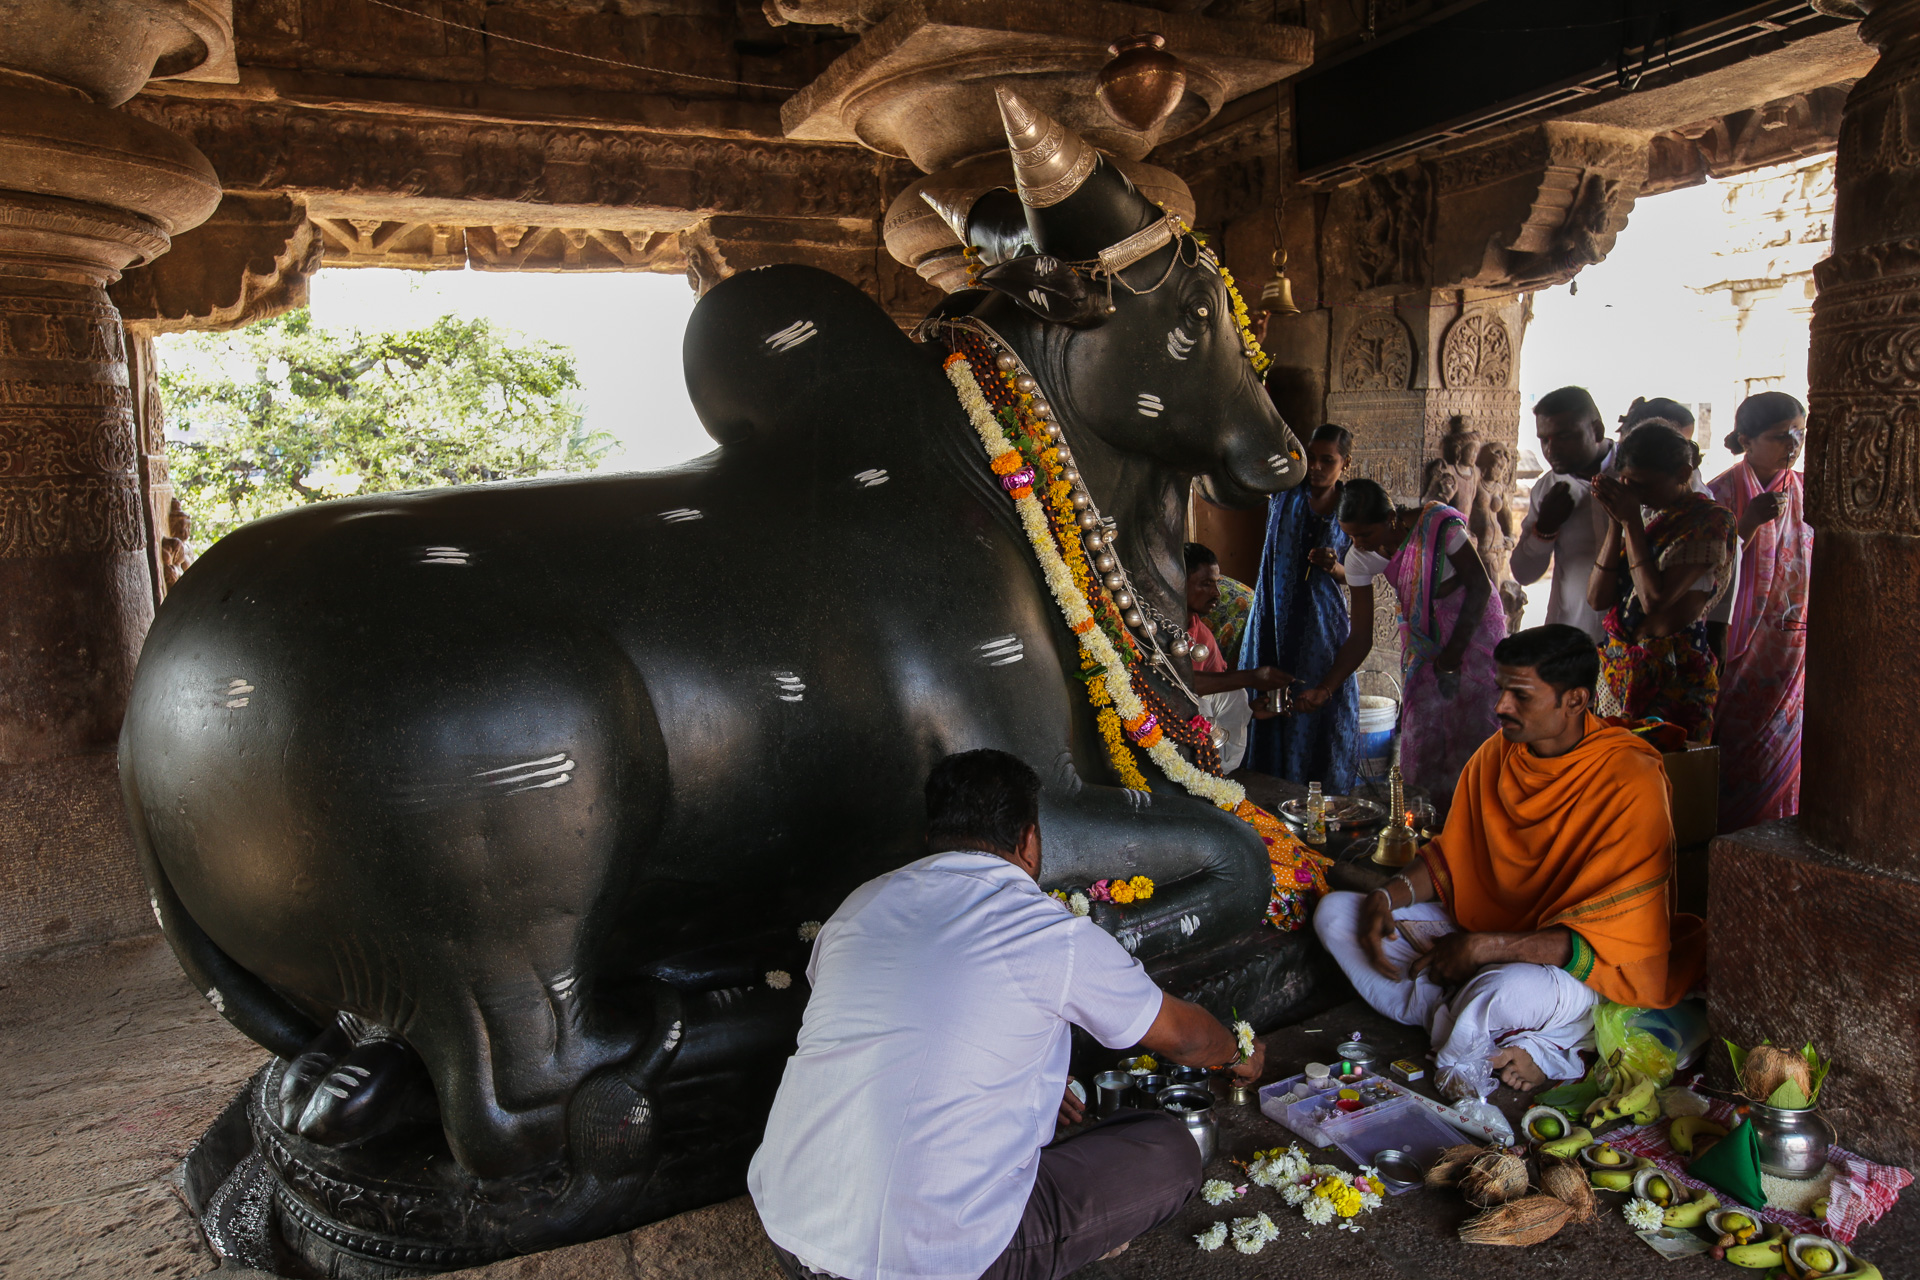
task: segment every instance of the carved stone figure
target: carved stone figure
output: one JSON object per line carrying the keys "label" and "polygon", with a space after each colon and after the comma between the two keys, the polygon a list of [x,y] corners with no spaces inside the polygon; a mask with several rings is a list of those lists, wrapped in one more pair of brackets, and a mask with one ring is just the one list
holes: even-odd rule
{"label": "carved stone figure", "polygon": [[1518,629],[1526,601],[1524,589],[1511,576],[1511,553],[1518,540],[1518,519],[1513,508],[1517,490],[1515,451],[1503,442],[1493,441],[1481,446],[1476,459],[1480,475],[1468,528],[1490,577],[1498,589],[1507,618],[1509,635]]}
{"label": "carved stone figure", "polygon": [[[166,598],[144,651],[123,738],[123,785],[156,912],[186,972],[225,1018],[280,1056],[252,1087],[249,1120],[275,1180],[279,1232],[317,1273],[370,1276],[379,1265],[442,1269],[589,1238],[738,1193],[805,1003],[806,930],[862,881],[921,856],[921,786],[931,764],[951,751],[993,745],[1041,768],[1047,887],[1138,872],[1161,886],[1149,901],[1096,914],[1144,962],[1204,962],[1207,999],[1265,1021],[1282,1015],[1312,982],[1256,958],[1272,876],[1255,830],[1147,768],[1149,793],[1119,787],[1082,680],[1080,652],[943,366],[954,324],[994,341],[1037,381],[1088,494],[1118,528],[1112,548],[1147,619],[1182,620],[1184,498],[1197,475],[1219,500],[1251,504],[1300,481],[1303,452],[1252,374],[1217,262],[1095,156],[1043,187],[1025,173],[1087,144],[1010,103],[1020,194],[983,198],[963,223],[989,286],[948,299],[918,345],[846,281],[805,266],[768,267],[723,281],[698,304],[685,342],[689,391],[719,449],[676,470],[348,499],[274,515],[220,540]],[[1122,243],[1146,249],[1111,295],[1079,265]],[[1182,723],[1193,712],[1177,686],[1156,674],[1153,687]]]}
{"label": "carved stone figure", "polygon": [[1441,443],[1441,457],[1429,463],[1423,500],[1444,503],[1471,519],[1482,475],[1478,462],[1482,438],[1462,419],[1456,416]]}

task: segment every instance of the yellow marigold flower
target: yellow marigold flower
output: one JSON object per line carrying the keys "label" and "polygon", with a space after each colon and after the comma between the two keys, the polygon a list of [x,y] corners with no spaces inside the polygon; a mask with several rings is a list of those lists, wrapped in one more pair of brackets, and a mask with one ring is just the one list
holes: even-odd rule
{"label": "yellow marigold flower", "polygon": [[1154,882],[1145,875],[1132,877],[1128,884],[1134,899],[1143,900],[1151,897],[1154,891]]}
{"label": "yellow marigold flower", "polygon": [[1108,891],[1114,903],[1123,905],[1131,903],[1135,896],[1134,890],[1128,882],[1115,880],[1109,886]]}

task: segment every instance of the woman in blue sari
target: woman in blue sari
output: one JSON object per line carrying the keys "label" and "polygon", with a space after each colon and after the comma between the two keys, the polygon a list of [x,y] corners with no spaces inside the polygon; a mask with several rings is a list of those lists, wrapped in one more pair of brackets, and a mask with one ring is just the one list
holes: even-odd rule
{"label": "woman in blue sari", "polygon": [[[1253,607],[1246,622],[1239,667],[1276,666],[1312,686],[1328,671],[1349,630],[1341,565],[1351,541],[1336,519],[1353,433],[1331,423],[1315,430],[1307,447],[1307,482],[1272,498]],[[1349,676],[1323,710],[1256,720],[1246,764],[1250,769],[1299,783],[1320,782],[1328,795],[1346,794],[1355,783],[1358,741],[1357,681]]]}

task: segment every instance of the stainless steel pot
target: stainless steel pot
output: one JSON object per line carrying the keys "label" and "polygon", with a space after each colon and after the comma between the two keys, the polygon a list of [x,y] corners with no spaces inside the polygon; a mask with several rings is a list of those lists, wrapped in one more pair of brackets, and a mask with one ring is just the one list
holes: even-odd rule
{"label": "stainless steel pot", "polygon": [[1829,1122],[1814,1109],[1788,1109],[1753,1103],[1748,1117],[1754,1128],[1761,1168],[1766,1173],[1787,1179],[1808,1179],[1816,1176],[1825,1168],[1830,1145],[1837,1140],[1837,1134]]}
{"label": "stainless steel pot", "polygon": [[1200,1085],[1170,1085],[1157,1096],[1162,1110],[1183,1123],[1199,1148],[1203,1165],[1211,1160],[1217,1147],[1218,1129],[1212,1114],[1214,1100],[1210,1090]]}

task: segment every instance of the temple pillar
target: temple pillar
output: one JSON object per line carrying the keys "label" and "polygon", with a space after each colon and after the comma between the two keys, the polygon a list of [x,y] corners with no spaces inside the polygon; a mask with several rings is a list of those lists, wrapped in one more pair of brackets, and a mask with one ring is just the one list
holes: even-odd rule
{"label": "temple pillar", "polygon": [[204,219],[219,200],[218,180],[202,155],[169,132],[111,109],[143,85],[157,66],[172,70],[231,46],[230,31],[202,0],[76,7],[63,22],[42,7],[0,23],[0,300],[0,601],[0,862],[0,952],[113,936],[144,926],[144,899],[121,812],[114,751],[135,664],[155,603],[126,348],[120,317],[104,289],[124,268],[164,254],[171,235]]}
{"label": "temple pillar", "polygon": [[1920,1065],[1912,1054],[1920,1019],[1920,844],[1907,768],[1920,744],[1920,367],[1920,156],[1909,140],[1920,135],[1920,0],[1862,0],[1862,35],[1882,57],[1849,94],[1839,135],[1833,254],[1814,269],[1819,291],[1812,320],[1807,491],[1815,537],[1810,598],[1801,816],[1723,837],[1712,848],[1709,915],[1714,955],[1710,1008],[1715,1031],[1747,1045],[1763,1037],[1796,1046],[1809,1039],[1836,1060],[1822,1097],[1848,1147],[1901,1164],[1920,1158]]}

